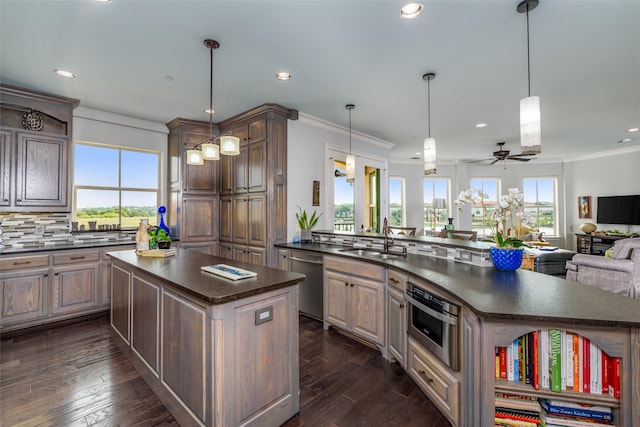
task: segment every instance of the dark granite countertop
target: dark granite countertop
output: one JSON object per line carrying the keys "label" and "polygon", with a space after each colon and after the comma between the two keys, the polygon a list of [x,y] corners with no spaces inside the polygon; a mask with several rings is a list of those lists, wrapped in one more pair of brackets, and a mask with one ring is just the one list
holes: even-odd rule
{"label": "dark granite countertop", "polygon": [[389,259],[382,259],[378,257],[362,257],[341,250],[340,246],[317,243],[285,243],[275,245],[281,248],[296,249],[363,260],[403,271],[426,280],[453,296],[467,306],[480,317],[484,318],[541,322],[558,322],[583,325],[618,327],[640,327],[640,300],[623,296],[560,278],[526,270],[507,272],[500,271],[492,267],[483,267],[427,256],[408,254]]}
{"label": "dark granite countertop", "polygon": [[[305,275],[230,260],[192,251],[177,249],[177,255],[164,258],[141,257],[136,255],[134,250],[116,251],[107,253],[115,263],[121,261],[134,268],[179,288],[211,304],[220,304],[239,299],[294,285],[304,280]],[[202,271],[201,266],[222,263],[252,271],[257,273],[256,277],[239,280],[235,281]]]}
{"label": "dark granite countertop", "polygon": [[15,255],[60,250],[87,249],[127,245],[135,245],[135,240],[111,240],[109,241],[94,241],[79,243],[68,242],[57,244],[53,244],[34,246],[30,246],[18,248],[5,248],[0,250],[0,256],[7,255]]}

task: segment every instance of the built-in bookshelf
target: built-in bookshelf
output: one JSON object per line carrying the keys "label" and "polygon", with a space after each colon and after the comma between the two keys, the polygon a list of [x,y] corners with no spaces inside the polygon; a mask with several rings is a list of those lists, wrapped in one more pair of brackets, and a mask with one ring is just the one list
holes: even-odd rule
{"label": "built-in bookshelf", "polygon": [[[604,411],[609,411],[614,421],[602,420],[605,425],[622,425],[620,420],[622,373],[622,359],[605,351],[597,342],[582,334],[565,329],[544,328],[529,331],[507,342],[494,346],[496,407],[496,425],[509,425],[499,423],[499,418],[504,416],[504,410],[497,404],[500,397],[511,396],[538,401],[551,401],[568,406],[572,404],[595,405]],[[582,422],[580,416],[572,420],[578,426]],[[551,416],[541,409],[540,414]],[[536,417],[532,412],[526,415]]]}

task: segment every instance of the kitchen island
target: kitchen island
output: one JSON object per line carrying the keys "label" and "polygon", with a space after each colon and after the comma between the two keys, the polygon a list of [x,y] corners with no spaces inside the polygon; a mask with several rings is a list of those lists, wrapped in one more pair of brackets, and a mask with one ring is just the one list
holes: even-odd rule
{"label": "kitchen island", "polygon": [[[133,250],[109,252],[112,262],[111,327],[115,341],[153,390],[182,426],[237,426],[242,425],[279,426],[299,411],[298,306],[298,283],[304,279],[304,275],[237,262],[200,253],[178,249],[175,256],[164,258],[139,257]],[[235,281],[201,271],[202,266],[220,263],[228,264],[258,273],[255,277]]]}

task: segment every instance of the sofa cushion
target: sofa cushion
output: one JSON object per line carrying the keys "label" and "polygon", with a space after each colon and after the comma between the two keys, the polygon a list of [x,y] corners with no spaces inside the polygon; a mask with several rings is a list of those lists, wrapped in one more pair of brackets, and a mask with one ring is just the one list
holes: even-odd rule
{"label": "sofa cushion", "polygon": [[634,248],[640,248],[640,238],[627,238],[625,239],[621,239],[614,242],[614,248],[611,254],[611,258],[618,259],[625,259],[630,258],[631,252]]}
{"label": "sofa cushion", "polygon": [[621,271],[629,273],[633,273],[634,269],[634,262],[629,259],[617,259],[585,254],[577,254],[572,258],[571,263],[580,266],[586,266],[599,269],[617,271]]}

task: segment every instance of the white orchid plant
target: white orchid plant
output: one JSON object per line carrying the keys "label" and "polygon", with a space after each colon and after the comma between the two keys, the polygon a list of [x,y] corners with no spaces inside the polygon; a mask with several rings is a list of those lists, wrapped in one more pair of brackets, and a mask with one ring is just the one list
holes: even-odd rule
{"label": "white orchid plant", "polygon": [[517,188],[509,188],[507,194],[500,197],[497,208],[491,212],[487,212],[487,201],[489,196],[478,189],[472,187],[460,192],[455,202],[459,211],[468,203],[482,206],[483,217],[487,219],[493,236],[485,241],[493,242],[497,247],[504,248],[519,248],[527,245],[523,241],[516,237],[507,235],[507,223],[514,227],[516,218],[520,226],[523,222],[527,222],[521,209],[524,203],[524,194]]}

